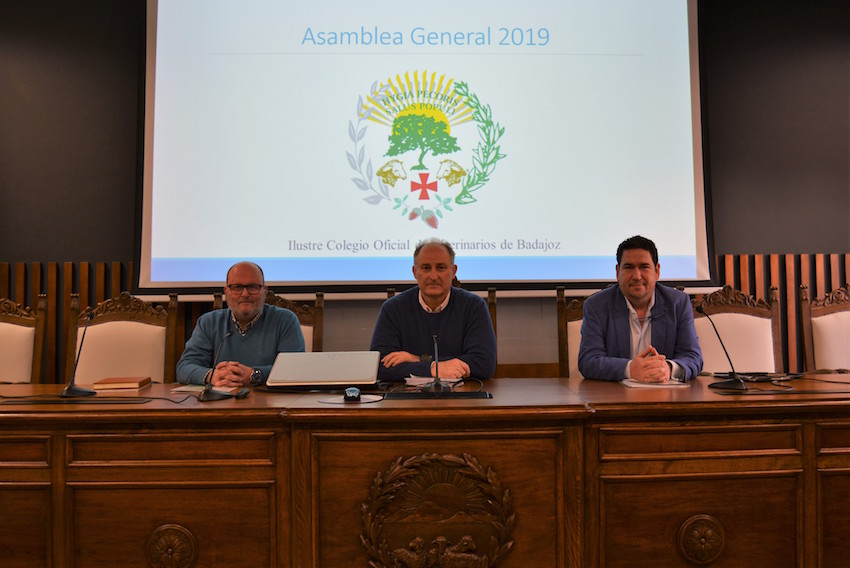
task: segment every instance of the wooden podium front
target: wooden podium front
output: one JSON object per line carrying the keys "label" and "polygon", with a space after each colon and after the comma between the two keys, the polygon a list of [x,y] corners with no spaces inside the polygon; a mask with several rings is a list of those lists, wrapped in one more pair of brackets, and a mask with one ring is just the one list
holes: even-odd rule
{"label": "wooden podium front", "polygon": [[53,396],[62,389],[57,385],[0,385],[0,566],[7,567],[270,567],[491,566],[513,567],[758,566],[845,566],[849,551],[844,538],[850,523],[850,376],[820,375],[838,382],[794,381],[795,393],[719,395],[702,377],[686,388],[632,389],[615,382],[546,379],[495,379],[485,384],[493,399],[455,400],[384,400],[372,403],[343,403],[340,395],[255,393],[245,399],[200,403],[159,384],[137,392],[149,401],[43,402],[13,397]]}

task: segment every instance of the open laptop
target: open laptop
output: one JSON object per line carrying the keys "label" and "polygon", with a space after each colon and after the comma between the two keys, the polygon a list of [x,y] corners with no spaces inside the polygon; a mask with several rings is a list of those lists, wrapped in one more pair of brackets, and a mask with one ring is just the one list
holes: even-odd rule
{"label": "open laptop", "polygon": [[372,385],[376,383],[380,352],[376,351],[348,351],[344,352],[284,352],[277,355],[266,384],[269,388],[285,387],[336,388],[360,385]]}

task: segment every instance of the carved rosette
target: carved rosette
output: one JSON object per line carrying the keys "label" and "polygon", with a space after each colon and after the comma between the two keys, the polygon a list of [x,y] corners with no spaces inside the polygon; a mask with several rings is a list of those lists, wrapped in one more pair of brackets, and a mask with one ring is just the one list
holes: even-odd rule
{"label": "carved rosette", "polygon": [[725,285],[722,289],[715,291],[704,297],[701,303],[704,307],[731,305],[770,309],[770,305],[764,299],[757,299],[739,290],[733,288],[729,285]]}
{"label": "carved rosette", "polygon": [[154,568],[192,568],[197,561],[198,551],[197,543],[193,534],[183,526],[174,524],[167,524],[159,527],[152,532],[146,546],[146,555],[149,565]]}
{"label": "carved rosette", "polygon": [[[164,307],[151,304],[133,296],[126,291],[120,293],[118,296],[105,300],[97,305],[91,312],[94,317],[108,316],[112,314],[131,314],[149,316],[156,318],[163,318],[167,317],[167,311]],[[87,316],[87,312],[80,316],[80,320],[85,320]]]}
{"label": "carved rosette", "polygon": [[689,561],[696,564],[705,565],[713,562],[720,556],[725,545],[725,535],[723,527],[715,518],[708,515],[695,515],[684,522],[679,529],[678,544],[680,553]]}
{"label": "carved rosette", "polygon": [[850,285],[846,285],[846,286],[832,290],[830,293],[826,294],[824,298],[820,299],[816,299],[811,302],[812,307],[826,307],[841,304],[850,303]]}
{"label": "carved rosette", "polygon": [[362,528],[361,541],[369,556],[371,568],[411,568],[450,567],[488,568],[496,566],[508,555],[513,545],[512,535],[516,521],[510,490],[503,488],[492,468],[484,468],[471,454],[453,455],[423,454],[406,458],[400,457],[384,472],[378,472],[370,489],[369,499],[361,505]]}
{"label": "carved rosette", "polygon": [[0,301],[0,315],[8,315],[18,317],[24,317],[35,318],[30,308],[21,306],[3,297]]}

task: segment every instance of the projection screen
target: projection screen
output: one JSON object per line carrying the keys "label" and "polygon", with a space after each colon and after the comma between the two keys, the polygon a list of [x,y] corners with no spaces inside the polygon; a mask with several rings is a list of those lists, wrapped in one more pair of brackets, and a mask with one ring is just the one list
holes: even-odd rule
{"label": "projection screen", "polygon": [[696,0],[574,0],[383,2],[256,0],[148,0],[143,204],[138,267],[140,288],[197,288],[220,284],[228,265],[247,258],[263,266],[267,282],[281,286],[379,286],[411,280],[412,251],[419,240],[437,236],[454,244],[463,283],[511,283],[530,287],[613,280],[616,244],[638,233],[657,242],[664,280],[707,282],[709,276],[700,117]]}

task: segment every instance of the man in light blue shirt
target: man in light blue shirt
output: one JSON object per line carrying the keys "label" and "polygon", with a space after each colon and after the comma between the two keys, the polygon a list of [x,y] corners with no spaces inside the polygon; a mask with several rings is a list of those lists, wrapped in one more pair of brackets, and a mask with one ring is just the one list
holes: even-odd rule
{"label": "man in light blue shirt", "polygon": [[278,352],[305,351],[305,344],[297,316],[292,311],[265,304],[267,290],[262,269],[252,262],[239,262],[228,270],[224,292],[228,309],[215,310],[200,317],[177,365],[176,372],[178,382],[188,384],[209,384],[221,388],[264,384]]}
{"label": "man in light blue shirt", "polygon": [[653,241],[639,235],[623,241],[618,248],[616,271],[618,284],[590,296],[584,303],[578,366],[583,377],[607,380],[620,380],[628,378],[646,383],[663,383],[671,380],[686,381],[698,375],[702,367],[702,356],[694,325],[692,308],[689,297],[683,292],[656,283],[661,273],[657,250]]}

